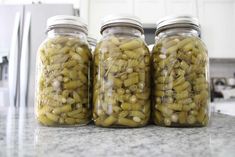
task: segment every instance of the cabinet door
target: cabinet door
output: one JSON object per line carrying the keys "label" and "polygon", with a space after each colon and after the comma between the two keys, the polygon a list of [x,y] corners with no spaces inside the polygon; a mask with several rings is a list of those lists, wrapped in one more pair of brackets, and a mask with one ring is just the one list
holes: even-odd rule
{"label": "cabinet door", "polygon": [[202,29],[202,38],[206,45],[207,45],[209,56],[212,58],[235,58],[235,51],[234,53],[235,45],[235,1],[233,0],[199,0],[199,18],[201,23]]}
{"label": "cabinet door", "polygon": [[151,23],[156,23],[156,21],[157,21],[165,15],[165,4],[164,0],[135,0],[134,3],[134,14],[139,17],[140,17],[143,23],[147,24]]}
{"label": "cabinet door", "polygon": [[166,14],[167,16],[180,15],[190,15],[196,17],[198,17],[197,10],[197,1],[195,0],[166,0]]}
{"label": "cabinet door", "polygon": [[95,37],[99,39],[101,36],[99,32],[100,32],[100,29],[101,19],[106,16],[112,14],[133,14],[133,5],[132,0],[90,0],[88,6],[88,20],[89,28],[88,26],[89,32],[89,33],[95,36]]}

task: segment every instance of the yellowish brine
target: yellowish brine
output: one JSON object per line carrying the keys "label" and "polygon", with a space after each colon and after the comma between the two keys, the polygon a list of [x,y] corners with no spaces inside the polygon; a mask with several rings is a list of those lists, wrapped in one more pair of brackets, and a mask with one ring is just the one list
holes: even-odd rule
{"label": "yellowish brine", "polygon": [[95,50],[94,57],[94,72],[93,95],[93,118],[96,125],[106,127],[138,127],[146,125],[149,119],[150,113],[150,57],[149,52],[144,42],[140,39],[141,38],[121,35],[110,35],[99,42]]}
{"label": "yellowish brine", "polygon": [[91,55],[88,48],[87,43],[82,42],[80,39],[72,36],[57,35],[57,36],[48,39],[40,46],[38,54],[38,70],[36,96],[36,117],[38,121],[42,124],[47,126],[66,125],[76,125],[87,124],[90,120],[91,113],[89,103],[89,79]]}
{"label": "yellowish brine", "polygon": [[153,94],[153,119],[156,124],[166,126],[203,126],[207,125],[209,117],[209,99],[208,64],[208,58],[207,51],[204,45],[199,38],[192,36],[183,36],[172,36],[161,38],[157,41],[155,46],[153,49],[152,59],[153,61],[153,81],[154,85]]}

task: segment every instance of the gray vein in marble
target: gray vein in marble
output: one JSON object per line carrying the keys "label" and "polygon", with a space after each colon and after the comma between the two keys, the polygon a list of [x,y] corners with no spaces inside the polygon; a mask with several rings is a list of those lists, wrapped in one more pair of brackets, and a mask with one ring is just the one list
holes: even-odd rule
{"label": "gray vein in marble", "polygon": [[173,156],[176,157],[208,157],[212,156],[221,157],[235,157],[235,117],[219,114],[213,115],[210,125],[208,127],[198,128],[171,128],[159,127],[152,125],[148,125],[147,127],[132,129],[104,128],[96,127],[91,124],[87,126],[63,128],[49,127],[44,127],[40,125],[35,121],[32,109],[28,109],[23,113],[19,115],[17,111],[13,112],[2,109],[0,116],[0,157],[18,157],[36,156],[41,157],[45,156],[58,157],[70,156],[83,157],[119,157],[117,156],[126,157],[134,156],[137,157],[147,156],[152,157],[158,156],[169,157]]}

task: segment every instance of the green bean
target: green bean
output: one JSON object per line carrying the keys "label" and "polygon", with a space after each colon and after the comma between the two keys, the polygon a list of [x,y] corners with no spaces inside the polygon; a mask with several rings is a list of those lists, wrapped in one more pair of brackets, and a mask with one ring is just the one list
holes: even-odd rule
{"label": "green bean", "polygon": [[191,41],[190,43],[189,43],[182,48],[186,51],[192,50],[194,45],[193,44]]}
{"label": "green bean", "polygon": [[134,39],[130,41],[121,45],[120,46],[121,49],[126,50],[131,50],[136,49],[140,47],[141,47],[141,42],[139,40],[135,39]]}
{"label": "green bean", "polygon": [[186,89],[190,86],[190,83],[187,81],[185,81],[185,82],[179,85],[174,87],[174,90],[177,92],[181,92]]}
{"label": "green bean", "polygon": [[80,109],[74,110],[72,111],[67,113],[68,115],[68,116],[72,117],[77,115],[78,114],[82,112],[82,108],[78,108]]}
{"label": "green bean", "polygon": [[167,107],[170,109],[177,111],[181,111],[183,107],[182,108],[182,104],[177,104],[173,103],[175,104],[167,104]]}
{"label": "green bean", "polygon": [[134,76],[128,79],[124,80],[124,84],[126,88],[127,87],[130,86],[139,82],[139,77],[138,76]]}
{"label": "green bean", "polygon": [[39,109],[37,113],[40,115],[46,114],[47,112],[51,112],[52,110],[53,109],[49,106],[44,106],[40,109]]}
{"label": "green bean", "polygon": [[190,114],[187,118],[187,121],[189,124],[193,124],[197,121],[196,120],[195,116],[191,115]]}
{"label": "green bean", "polygon": [[74,118],[65,118],[65,123],[66,123],[70,125],[77,123],[76,122]]}
{"label": "green bean", "polygon": [[187,44],[188,43],[192,41],[192,38],[186,38],[182,40],[177,44],[179,45],[176,45],[180,48],[181,48]]}
{"label": "green bean", "polygon": [[140,110],[142,108],[140,104],[136,104],[126,103],[122,103],[121,106],[122,109],[125,110]]}
{"label": "green bean", "polygon": [[165,42],[163,41],[164,48],[168,48],[172,46],[177,45],[177,43],[180,41],[177,39],[171,39]]}
{"label": "green bean", "polygon": [[189,93],[186,89],[185,91],[180,92],[182,93],[177,93],[175,96],[176,100],[188,98],[189,97]]}
{"label": "green bean", "polygon": [[179,115],[179,123],[182,124],[186,123],[186,122],[187,118],[186,120],[187,116],[187,112],[180,112]]}
{"label": "green bean", "polygon": [[157,111],[154,113],[156,118],[155,120],[154,118],[155,124],[156,122],[161,124],[163,120],[163,118],[160,112],[158,111]]}
{"label": "green bean", "polygon": [[[123,83],[121,79],[115,78],[114,77],[113,83],[114,81],[114,86],[117,87],[121,88]],[[126,85],[124,81],[125,87]]]}
{"label": "green bean", "polygon": [[208,84],[207,83],[203,83],[201,84],[197,84],[193,87],[195,91],[199,92],[200,91],[205,90],[203,89],[208,89]]}
{"label": "green bean", "polygon": [[82,86],[84,84],[79,80],[75,80],[77,81],[71,81],[64,84],[64,88],[67,89],[75,89]]}
{"label": "green bean", "polygon": [[166,51],[167,55],[169,53],[173,53],[174,52],[178,49],[178,45],[174,45],[174,46],[168,48]]}
{"label": "green bean", "polygon": [[142,119],[146,118],[145,117],[145,114],[139,111],[130,111],[130,114],[129,115],[133,117],[138,117]]}
{"label": "green bean", "polygon": [[189,65],[184,61],[183,60],[180,64],[180,66],[183,70],[187,70],[189,67]]}
{"label": "green bean", "polygon": [[59,118],[60,117],[51,113],[46,113],[47,118],[52,121],[54,122],[58,122]]}
{"label": "green bean", "polygon": [[204,119],[204,118],[206,115],[206,110],[204,108],[200,108],[197,118],[198,122],[202,123]]}
{"label": "green bean", "polygon": [[39,121],[40,122],[44,125],[49,126],[53,125],[55,123],[53,121],[49,119],[44,115],[41,115],[37,117]]}
{"label": "green bean", "polygon": [[56,108],[54,108],[52,112],[56,114],[60,114],[64,112],[68,112],[72,110],[72,109],[71,105],[64,105],[64,106]]}
{"label": "green bean", "polygon": [[192,98],[185,98],[187,99],[182,99],[178,101],[178,103],[183,104],[183,105],[192,103]]}
{"label": "green bean", "polygon": [[174,87],[178,85],[183,83],[184,81],[185,83],[185,77],[182,75],[179,77],[175,80],[174,79],[173,85]]}
{"label": "green bean", "polygon": [[104,120],[103,125],[105,126],[109,126],[116,122],[117,119],[115,117],[111,116],[110,116]]}
{"label": "green bean", "polygon": [[136,122],[127,118],[119,118],[117,123],[120,125],[126,126],[137,127],[139,124]]}

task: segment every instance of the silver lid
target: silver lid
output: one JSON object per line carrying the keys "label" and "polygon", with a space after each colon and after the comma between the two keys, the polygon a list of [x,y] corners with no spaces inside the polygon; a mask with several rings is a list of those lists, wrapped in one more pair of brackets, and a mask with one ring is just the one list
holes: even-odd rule
{"label": "silver lid", "polygon": [[71,28],[78,29],[85,33],[86,34],[88,33],[87,24],[84,19],[81,18],[76,16],[66,15],[59,15],[55,16],[48,18],[47,23],[47,31],[51,30],[52,28],[61,27]]}
{"label": "silver lid", "polygon": [[103,18],[101,24],[101,29],[100,31],[102,35],[102,33],[106,28],[116,26],[124,26],[133,27],[141,31],[142,35],[144,33],[141,21],[138,17],[131,15],[122,14],[118,14],[116,15],[110,15]]}
{"label": "silver lid", "polygon": [[199,34],[201,33],[201,29],[198,19],[190,16],[168,16],[170,17],[163,18],[159,20],[156,24],[156,35],[160,33],[161,31],[172,28],[190,28],[194,29],[199,32]]}

